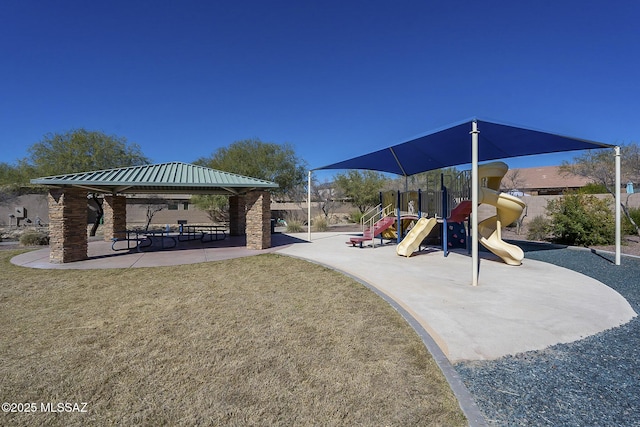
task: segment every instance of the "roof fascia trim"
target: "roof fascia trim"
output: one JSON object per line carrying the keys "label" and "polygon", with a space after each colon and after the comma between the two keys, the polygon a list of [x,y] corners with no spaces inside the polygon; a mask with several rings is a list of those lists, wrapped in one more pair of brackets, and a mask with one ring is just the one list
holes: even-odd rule
{"label": "roof fascia trim", "polygon": [[87,185],[72,184],[71,187],[80,188],[85,190],[89,190],[93,192],[102,193],[112,193],[111,188],[101,187],[95,187]]}
{"label": "roof fascia trim", "polygon": [[239,193],[239,191],[233,188],[224,186],[226,187],[218,187],[234,195],[238,195]]}

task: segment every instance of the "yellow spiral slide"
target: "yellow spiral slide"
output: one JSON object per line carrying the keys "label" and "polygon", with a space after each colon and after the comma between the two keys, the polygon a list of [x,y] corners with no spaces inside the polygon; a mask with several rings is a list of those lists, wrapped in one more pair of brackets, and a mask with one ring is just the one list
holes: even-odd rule
{"label": "yellow spiral slide", "polygon": [[519,218],[525,206],[524,202],[519,198],[499,191],[501,181],[508,170],[508,166],[503,162],[494,162],[478,166],[479,183],[487,182],[480,186],[478,194],[479,198],[479,204],[485,203],[496,207],[496,215],[483,220],[478,224],[479,242],[490,251],[499,257],[509,265],[520,265],[524,257],[524,253],[520,247],[503,241],[501,234],[502,227],[510,224]]}

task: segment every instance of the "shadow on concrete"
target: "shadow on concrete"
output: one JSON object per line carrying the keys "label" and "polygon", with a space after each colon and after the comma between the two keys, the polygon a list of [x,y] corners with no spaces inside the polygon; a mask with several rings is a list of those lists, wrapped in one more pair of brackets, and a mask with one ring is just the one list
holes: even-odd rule
{"label": "shadow on concrete", "polygon": [[[213,249],[236,248],[246,248],[246,236],[227,236],[224,239],[202,242],[199,239],[180,241],[174,246],[164,248],[159,244],[155,243],[138,251],[136,248],[115,250],[110,249],[111,243],[107,242],[109,246],[108,253],[103,247],[97,254],[89,254],[87,259],[91,260],[96,259],[104,259],[138,253],[143,254],[158,252],[176,252],[197,249]],[[277,248],[299,243],[308,243],[307,241],[289,235],[278,233],[274,233],[271,237],[271,248]]]}

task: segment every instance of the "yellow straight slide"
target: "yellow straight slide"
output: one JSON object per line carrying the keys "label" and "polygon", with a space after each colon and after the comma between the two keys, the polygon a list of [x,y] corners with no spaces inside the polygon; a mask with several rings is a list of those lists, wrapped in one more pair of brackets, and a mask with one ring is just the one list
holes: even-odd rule
{"label": "yellow straight slide", "polygon": [[397,247],[396,251],[398,255],[409,257],[417,250],[420,244],[428,235],[437,223],[436,218],[420,218],[414,226]]}

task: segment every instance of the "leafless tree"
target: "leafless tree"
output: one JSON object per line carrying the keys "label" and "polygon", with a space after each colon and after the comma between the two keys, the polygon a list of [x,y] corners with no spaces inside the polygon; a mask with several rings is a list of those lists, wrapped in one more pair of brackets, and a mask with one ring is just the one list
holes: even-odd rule
{"label": "leafless tree", "polygon": [[312,199],[317,205],[319,209],[327,219],[335,210],[338,204],[338,199],[341,193],[339,189],[331,182],[326,181],[320,185],[316,181],[312,181]]}
{"label": "leafless tree", "polygon": [[519,191],[523,191],[524,186],[525,182],[523,178],[519,169],[511,169],[504,177],[501,183],[502,190],[507,192],[516,190]]}
{"label": "leafless tree", "polygon": [[149,229],[150,224],[155,214],[165,209],[166,205],[166,201],[162,199],[158,198],[148,199],[148,203],[146,206],[146,217],[145,232]]}

